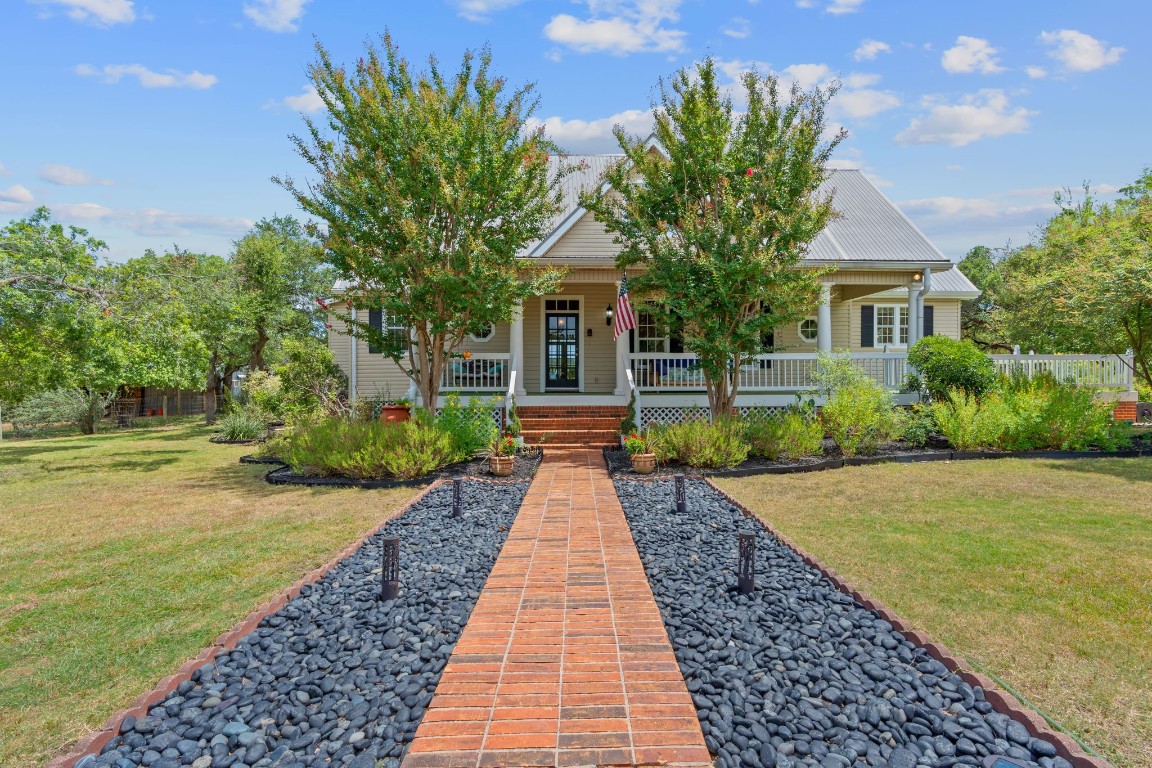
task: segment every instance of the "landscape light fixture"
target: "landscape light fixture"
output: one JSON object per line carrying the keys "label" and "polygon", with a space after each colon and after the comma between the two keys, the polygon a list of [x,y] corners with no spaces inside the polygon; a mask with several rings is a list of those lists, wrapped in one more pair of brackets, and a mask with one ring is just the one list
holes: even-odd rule
{"label": "landscape light fixture", "polygon": [[463,512],[462,493],[463,481],[463,477],[455,477],[453,480],[453,490],[452,517],[457,518],[462,516]]}
{"label": "landscape light fixture", "polygon": [[749,594],[754,591],[755,571],[755,552],[756,534],[752,532],[740,532],[738,546],[738,585],[740,594]]}
{"label": "landscape light fixture", "polygon": [[382,601],[396,600],[399,592],[398,586],[400,551],[400,537],[385,537],[382,541],[382,558],[381,587],[380,597]]}

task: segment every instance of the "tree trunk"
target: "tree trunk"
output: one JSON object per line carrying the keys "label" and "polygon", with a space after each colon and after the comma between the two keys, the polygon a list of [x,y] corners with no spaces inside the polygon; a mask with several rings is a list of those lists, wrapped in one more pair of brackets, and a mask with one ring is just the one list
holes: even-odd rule
{"label": "tree trunk", "polygon": [[711,420],[714,424],[718,418],[731,417],[739,384],[739,359],[737,355],[732,361],[732,366],[724,366],[724,373],[715,380],[705,377]]}
{"label": "tree trunk", "polygon": [[269,340],[269,336],[262,326],[257,329],[257,335],[252,349],[250,361],[250,370],[254,371],[259,370],[266,370],[267,367],[263,355],[266,346]]}
{"label": "tree trunk", "polygon": [[220,379],[217,366],[218,362],[218,354],[213,354],[210,363],[206,379],[205,391],[204,395],[205,399],[204,403],[205,423],[211,425],[216,421],[218,408],[217,399],[217,393]]}

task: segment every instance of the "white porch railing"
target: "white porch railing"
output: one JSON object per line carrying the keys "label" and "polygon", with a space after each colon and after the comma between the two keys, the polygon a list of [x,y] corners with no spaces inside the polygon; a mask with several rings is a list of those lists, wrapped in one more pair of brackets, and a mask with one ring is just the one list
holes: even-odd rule
{"label": "white porch railing", "polygon": [[469,358],[455,357],[450,359],[445,369],[440,388],[446,390],[478,391],[492,391],[503,392],[507,390],[510,378],[511,362],[509,353],[471,353]]}
{"label": "white porch railing", "polygon": [[1046,355],[1024,354],[990,355],[998,372],[1008,374],[1018,371],[1030,376],[1043,372],[1051,373],[1060,382],[1071,382],[1084,387],[1133,389],[1133,354],[1123,355]]}
{"label": "white porch railing", "polygon": [[[739,390],[744,393],[799,391],[813,388],[815,383],[814,375],[818,359],[814,353],[776,353],[760,355],[740,368]],[[701,391],[705,389],[705,379],[694,354],[680,353],[640,353],[630,355],[630,371],[640,391]],[[907,371],[906,355],[902,353],[853,353],[851,357],[854,363],[878,382],[892,389],[900,389]]]}

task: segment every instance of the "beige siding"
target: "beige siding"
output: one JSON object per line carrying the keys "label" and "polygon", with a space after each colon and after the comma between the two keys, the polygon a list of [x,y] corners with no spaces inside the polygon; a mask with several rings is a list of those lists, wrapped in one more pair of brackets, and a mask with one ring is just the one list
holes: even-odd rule
{"label": "beige siding", "polygon": [[612,241],[613,236],[609,233],[590,214],[586,214],[544,254],[543,259],[600,258],[614,258],[621,248]]}
{"label": "beige siding", "polygon": [[[933,326],[934,334],[960,339],[960,313],[961,299],[936,299],[925,302],[926,306],[934,306]],[[876,351],[876,348],[864,348],[860,346],[860,306],[867,304],[904,304],[899,300],[857,300],[844,303],[848,310],[849,330],[851,346],[843,346],[834,340],[834,348],[849,348],[853,351]]]}

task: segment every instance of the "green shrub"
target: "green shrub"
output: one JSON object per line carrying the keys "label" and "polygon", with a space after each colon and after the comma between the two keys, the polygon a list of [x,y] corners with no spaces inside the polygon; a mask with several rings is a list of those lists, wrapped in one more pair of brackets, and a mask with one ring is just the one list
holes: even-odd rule
{"label": "green shrub", "polygon": [[743,424],[735,419],[721,419],[712,424],[702,420],[694,419],[674,424],[654,426],[648,437],[649,452],[655,454],[660,462],[676,461],[692,467],[713,468],[737,466],[747,458],[750,448],[743,435]]}
{"label": "green shrub", "polygon": [[865,375],[853,382],[842,385],[825,403],[821,411],[821,420],[824,427],[840,449],[844,456],[867,455],[874,453],[881,444],[895,439],[900,433],[900,425],[891,394],[879,384]]}
{"label": "green shrub", "polygon": [[316,414],[335,414],[345,412],[343,397],[347,387],[347,378],[343,371],[335,362],[331,351],[323,341],[312,337],[285,339],[282,349],[284,360],[272,370],[279,379],[281,409],[285,417],[301,418]]}
{"label": "green shrub", "polygon": [[263,437],[266,430],[266,420],[261,412],[248,408],[236,409],[226,414],[216,422],[220,437],[228,441],[254,440]]}
{"label": "green shrub", "polygon": [[928,443],[931,436],[936,433],[938,429],[932,408],[921,404],[914,406],[903,414],[901,429],[901,437],[904,442],[914,447],[925,447]]}
{"label": "green shrub", "polygon": [[86,392],[77,388],[62,388],[37,393],[28,397],[11,410],[9,417],[17,434],[30,434],[56,425],[65,425],[86,434],[94,434],[108,406],[110,399],[97,393]]}
{"label": "green shrub", "polygon": [[462,455],[469,456],[482,453],[491,442],[498,431],[492,417],[492,409],[497,404],[485,402],[478,398],[472,398],[467,406],[462,405],[458,396],[454,393],[448,395],[434,420],[437,427],[450,435],[455,447]]}
{"label": "green shrub", "polygon": [[957,389],[967,392],[979,398],[992,388],[996,380],[995,367],[991,359],[970,340],[957,340],[944,336],[934,335],[925,337],[912,346],[908,354],[908,364],[918,371],[921,385],[934,400],[946,399],[950,391]]}
{"label": "green shrub", "polygon": [[266,371],[253,371],[247,377],[242,387],[243,401],[245,407],[249,409],[256,415],[260,416],[265,422],[281,420],[285,417],[287,411],[282,384],[280,377]]}
{"label": "green shrub", "polygon": [[994,396],[987,398],[983,404],[972,395],[960,390],[953,390],[947,397],[932,404],[931,411],[941,433],[956,450],[971,451],[1000,447],[1003,434],[1012,427],[1012,415],[1000,398]]}
{"label": "green shrub", "polygon": [[468,458],[468,454],[461,454],[450,433],[426,419],[404,422],[354,421],[334,417],[304,419],[274,438],[267,451],[286,462],[294,471],[304,474],[326,476],[343,475],[359,479],[410,478],[422,476],[440,467]]}
{"label": "green shrub", "polygon": [[806,456],[821,455],[823,447],[824,428],[817,419],[807,416],[798,409],[790,409],[784,412],[750,416],[745,423],[745,439],[750,445],[750,454],[773,460],[783,457],[794,461]]}

